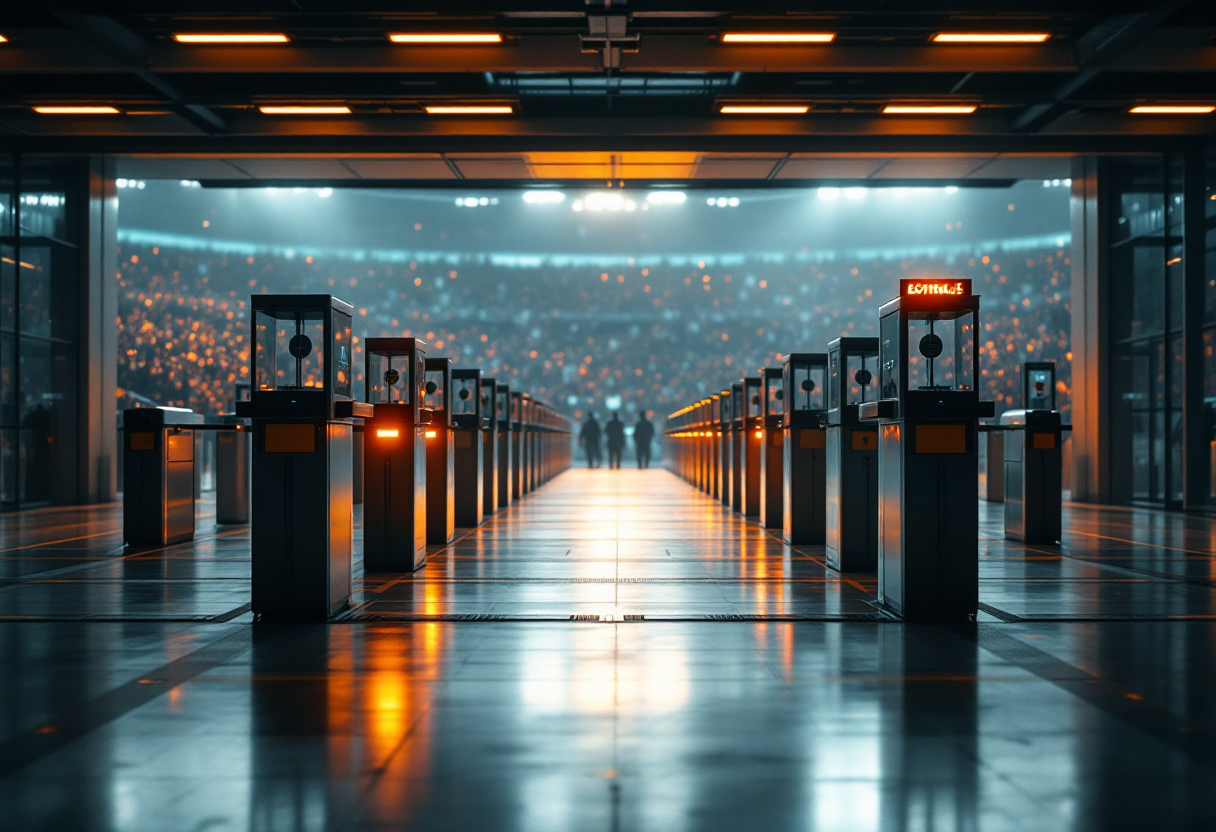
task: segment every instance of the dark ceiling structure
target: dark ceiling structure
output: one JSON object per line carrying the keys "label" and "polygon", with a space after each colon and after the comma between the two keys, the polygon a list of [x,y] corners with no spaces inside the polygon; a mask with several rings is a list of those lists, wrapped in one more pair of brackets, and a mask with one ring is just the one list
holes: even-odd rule
{"label": "dark ceiling structure", "polygon": [[[1209,2],[1046,2],[785,4],[728,0],[574,0],[402,2],[169,2],[7,3],[0,17],[0,148],[19,151],[115,153],[172,176],[163,160],[194,158],[203,179],[234,182],[292,179],[374,182],[617,178],[781,181],[901,179],[901,160],[923,158],[923,169],[903,172],[910,179],[1017,179],[1051,156],[1144,151],[1193,140],[1216,131],[1216,114],[1134,112],[1135,107],[1209,107],[1216,104],[1216,4]],[[1038,35],[1038,42],[941,42],[941,34]],[[189,36],[243,35],[278,40],[266,43],[195,43]],[[269,166],[291,156],[316,163],[304,173]],[[788,36],[795,42],[735,43],[729,35]],[[427,43],[430,36],[483,35],[484,43]]]}

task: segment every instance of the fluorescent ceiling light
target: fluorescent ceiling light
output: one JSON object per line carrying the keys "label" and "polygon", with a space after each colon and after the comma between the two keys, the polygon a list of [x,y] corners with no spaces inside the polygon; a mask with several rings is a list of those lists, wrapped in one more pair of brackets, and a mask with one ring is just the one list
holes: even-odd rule
{"label": "fluorescent ceiling light", "polygon": [[1216,106],[1206,105],[1144,105],[1131,108],[1129,112],[1136,114],[1209,114],[1216,111]]}
{"label": "fluorescent ceiling light", "polygon": [[1017,33],[1013,32],[999,33],[955,32],[943,32],[934,36],[933,42],[940,43],[1041,43],[1046,41],[1052,36],[1048,33]]}
{"label": "fluorescent ceiling light", "polygon": [[836,37],[835,33],[821,32],[739,32],[722,34],[722,43],[771,44],[831,43]]}
{"label": "fluorescent ceiling light", "polygon": [[810,109],[809,105],[723,105],[718,112],[722,114],[766,114],[770,115],[777,114],[806,114]]}
{"label": "fluorescent ceiling light", "polygon": [[120,111],[112,106],[56,106],[37,106],[33,108],[35,112],[42,114],[83,115],[118,114]]}
{"label": "fluorescent ceiling light", "polygon": [[565,194],[559,191],[547,190],[534,190],[524,192],[522,197],[524,202],[530,204],[559,204],[565,200]]}
{"label": "fluorescent ceiling light", "polygon": [[647,203],[654,205],[672,205],[683,204],[686,200],[686,193],[679,191],[653,191],[647,195]]}
{"label": "fluorescent ceiling light", "polygon": [[502,43],[502,35],[495,33],[391,33],[388,38],[394,43],[417,44],[471,44]]}
{"label": "fluorescent ceiling light", "polygon": [[425,110],[428,114],[443,115],[458,115],[463,114],[470,115],[513,114],[514,110],[511,105],[426,105]]}
{"label": "fluorescent ceiling light", "polygon": [[289,42],[287,35],[280,33],[178,33],[173,36],[176,41],[181,43],[202,44],[252,44],[285,43]]}
{"label": "fluorescent ceiling light", "polygon": [[885,114],[902,114],[921,115],[926,114],[951,115],[972,114],[977,110],[977,105],[888,105],[881,110]]}
{"label": "fluorescent ceiling light", "polygon": [[322,106],[310,105],[294,105],[290,106],[260,106],[259,111],[264,114],[277,115],[336,115],[351,114],[350,107],[343,105],[326,105]]}

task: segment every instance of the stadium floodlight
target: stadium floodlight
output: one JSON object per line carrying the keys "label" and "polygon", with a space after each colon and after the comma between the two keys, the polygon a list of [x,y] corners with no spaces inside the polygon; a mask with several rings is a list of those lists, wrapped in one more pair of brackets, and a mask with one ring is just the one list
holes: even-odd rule
{"label": "stadium floodlight", "polygon": [[606,211],[610,212],[633,211],[637,208],[635,201],[625,197],[619,192],[597,192],[588,193],[581,202],[587,211],[596,212]]}
{"label": "stadium floodlight", "polygon": [[522,196],[524,202],[528,204],[559,204],[565,201],[565,194],[559,191],[549,190],[534,190],[530,191],[525,191]]}
{"label": "stadium floodlight", "polygon": [[864,187],[849,187],[843,189],[843,196],[848,199],[856,200],[865,198],[868,194],[868,189]]}
{"label": "stadium floodlight", "polygon": [[653,191],[647,195],[647,202],[652,205],[674,205],[683,204],[686,200],[686,194],[681,191]]}
{"label": "stadium floodlight", "polygon": [[841,194],[840,189],[835,187],[820,187],[817,192],[820,200],[831,201],[838,200]]}

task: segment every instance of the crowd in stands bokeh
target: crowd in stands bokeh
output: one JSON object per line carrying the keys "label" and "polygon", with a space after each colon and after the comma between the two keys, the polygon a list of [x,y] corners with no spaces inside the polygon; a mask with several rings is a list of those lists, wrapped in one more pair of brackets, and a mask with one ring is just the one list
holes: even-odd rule
{"label": "crowd in stands bokeh", "polygon": [[824,351],[829,340],[840,335],[877,335],[877,308],[897,293],[898,278],[929,275],[971,278],[981,299],[981,398],[995,400],[998,412],[1020,405],[1019,369],[1024,360],[1057,360],[1059,401],[1068,410],[1070,381],[1068,248],[1055,246],[916,259],[865,261],[744,258],[729,267],[704,263],[601,268],[565,265],[498,265],[472,256],[459,263],[375,262],[336,257],[249,255],[125,242],[120,251],[119,344],[120,408],[137,402],[184,406],[209,415],[231,410],[235,383],[249,380],[249,295],[258,293],[329,292],[355,305],[356,393],[362,395],[363,337],[401,334],[426,339],[429,356],[447,356],[530,392],[576,418],[618,404],[627,414],[646,408],[661,417],[793,352]]}

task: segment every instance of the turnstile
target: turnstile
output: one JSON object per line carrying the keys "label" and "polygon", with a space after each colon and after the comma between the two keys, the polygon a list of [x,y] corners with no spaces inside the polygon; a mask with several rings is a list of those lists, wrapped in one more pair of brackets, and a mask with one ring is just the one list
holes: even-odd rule
{"label": "turnstile", "polygon": [[1005,535],[1007,539],[1033,544],[1053,544],[1060,541],[1062,532],[1062,426],[1059,412],[1054,410],[1010,410],[1001,415],[1000,423],[1005,429],[1004,458],[1004,507]]}
{"label": "turnstile", "polygon": [[902,279],[899,296],[880,310],[880,400],[860,405],[860,417],[879,422],[879,599],[888,609],[909,620],[974,621],[978,602],[978,474],[976,449],[978,418],[992,415],[992,403],[979,403],[976,387],[979,371],[976,338],[979,298],[971,293],[970,279]]}
{"label": "turnstile", "polygon": [[483,378],[481,382],[482,387],[481,404],[483,415],[481,437],[483,448],[483,518],[489,518],[499,509],[499,457],[498,424],[498,386],[495,379]]}
{"label": "turnstile", "polygon": [[232,425],[232,430],[217,431],[215,439],[215,467],[216,523],[220,525],[237,525],[250,523],[252,479],[252,433],[246,420],[231,416],[224,416],[224,423]]}
{"label": "turnstile", "polygon": [[826,394],[826,354],[794,353],[783,358],[783,385],[788,394],[783,419],[783,539],[790,545],[824,544],[826,529],[826,432],[822,425]]}
{"label": "turnstile", "polygon": [[426,498],[427,520],[426,525],[427,543],[434,545],[445,545],[453,539],[455,532],[454,434],[452,430],[451,389],[452,360],[448,358],[425,358],[424,406],[431,411],[431,420],[424,433],[426,441]]}
{"label": "turnstile", "polygon": [[510,405],[512,394],[509,385],[497,385],[497,392],[495,424],[498,448],[498,508],[508,508],[513,500],[512,481],[515,459],[513,451],[513,436],[510,417]]}
{"label": "turnstile", "polygon": [[1004,480],[1005,432],[999,429],[982,423],[979,427],[978,490],[979,498],[989,502],[1002,502],[1005,498]]}
{"label": "turnstile", "polygon": [[762,381],[761,377],[746,377],[742,380],[744,412],[740,433],[741,465],[741,513],[747,518],[760,518],[761,469],[761,462],[764,434],[762,421],[763,407],[760,390]]}
{"label": "turnstile", "polygon": [[718,497],[725,506],[733,506],[733,463],[733,452],[732,429],[734,398],[729,387],[720,393],[718,420],[716,427],[719,456],[718,471]]}
{"label": "turnstile", "polygon": [[784,431],[783,427],[784,393],[781,368],[765,368],[762,373],[762,415],[763,435],[761,439],[762,450],[760,454],[760,499],[759,514],[761,524],[766,528],[783,529],[784,453]]}
{"label": "turnstile", "polygon": [[352,400],[351,305],[329,295],[253,295],[251,300],[253,344],[250,353],[255,386],[249,402],[238,402],[238,415],[253,418],[253,483],[251,523],[252,577],[252,611],[259,617],[321,620],[346,607],[350,598],[353,545],[353,418],[371,414],[370,406]]}
{"label": "turnstile", "polygon": [[195,465],[194,436],[187,426],[202,423],[202,416],[188,409],[164,407],[126,409],[123,413],[124,447],[123,536],[128,546],[161,546],[193,539],[195,531],[194,469]]}
{"label": "turnstile", "polygon": [[453,465],[454,524],[459,527],[474,528],[481,525],[484,514],[484,472],[483,418],[481,407],[481,387],[480,370],[475,368],[459,368],[452,371],[453,394],[450,399],[452,409]]}
{"label": "turnstile", "polygon": [[412,337],[368,338],[364,343],[366,396],[374,411],[372,417],[364,421],[364,451],[365,497],[363,513],[364,572],[410,572],[425,566],[427,517],[427,432],[430,413],[421,407],[426,343]]}
{"label": "turnstile", "polygon": [[731,385],[730,460],[730,506],[737,513],[743,513],[743,464],[744,420],[745,407],[742,382],[736,382]]}
{"label": "turnstile", "polygon": [[858,411],[861,405],[877,396],[872,367],[876,368],[879,346],[877,338],[841,337],[830,342],[828,354],[828,408],[825,418],[827,429],[826,512],[825,560],[830,567],[841,572],[873,572],[877,570],[878,542],[878,436],[874,425],[860,423]]}

